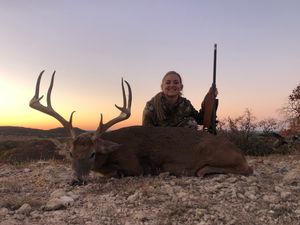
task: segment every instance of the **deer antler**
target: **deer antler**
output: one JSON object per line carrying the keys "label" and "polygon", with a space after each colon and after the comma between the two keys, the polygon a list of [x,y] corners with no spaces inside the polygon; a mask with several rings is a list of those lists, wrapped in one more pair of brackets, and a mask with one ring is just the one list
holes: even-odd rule
{"label": "deer antler", "polygon": [[[109,128],[115,124],[129,118],[131,114],[131,113],[132,93],[131,88],[128,82],[122,78],[121,85],[122,85],[123,101],[123,107],[117,106],[115,103],[116,108],[118,108],[121,112],[119,116],[115,118],[104,124],[103,123],[103,116],[101,113],[100,118],[100,122],[98,127],[95,133],[95,137],[100,136]],[[126,100],[126,96],[124,86],[124,82],[126,83],[128,90],[128,101]]]}
{"label": "deer antler", "polygon": [[72,118],[75,111],[72,112],[70,116],[69,122],[67,121],[52,108],[51,101],[51,94],[53,86],[54,81],[55,71],[54,71],[52,76],[50,85],[47,94],[47,107],[41,104],[40,101],[43,97],[44,96],[39,97],[40,80],[44,72],[44,69],[39,75],[38,79],[37,80],[35,93],[34,97],[30,100],[29,106],[39,111],[47,114],[57,119],[63,126],[71,137],[71,138],[75,139],[75,132],[72,126]]}

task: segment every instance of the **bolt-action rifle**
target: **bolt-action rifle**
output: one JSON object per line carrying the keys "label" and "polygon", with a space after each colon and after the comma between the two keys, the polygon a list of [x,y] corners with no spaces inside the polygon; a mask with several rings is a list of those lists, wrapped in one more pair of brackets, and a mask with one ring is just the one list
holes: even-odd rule
{"label": "bolt-action rifle", "polygon": [[203,120],[203,130],[207,131],[213,134],[216,134],[217,118],[217,114],[216,114],[218,106],[219,100],[215,97],[217,96],[216,79],[216,73],[217,53],[217,44],[215,44],[214,47],[214,53],[213,74],[213,82],[211,87],[209,91],[205,97],[203,102],[202,102]]}

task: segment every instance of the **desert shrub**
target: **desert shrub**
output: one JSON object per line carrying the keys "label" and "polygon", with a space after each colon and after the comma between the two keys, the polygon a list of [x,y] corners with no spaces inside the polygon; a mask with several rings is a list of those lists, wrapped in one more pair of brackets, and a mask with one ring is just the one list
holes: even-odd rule
{"label": "desert shrub", "polygon": [[24,143],[22,141],[18,141],[8,140],[6,141],[1,141],[0,144],[0,152],[4,150],[12,149],[17,147],[21,145],[22,144]]}
{"label": "desert shrub", "polygon": [[221,125],[219,128],[219,134],[225,136],[239,147],[247,155],[261,156],[270,154],[275,153],[290,153],[290,149],[283,146],[280,142],[277,147],[276,144],[278,141],[279,135],[275,135],[279,126],[279,122],[272,118],[266,119],[261,121],[257,121],[255,117],[249,109],[246,109],[243,115],[233,118],[229,117],[220,123]]}
{"label": "desert shrub", "polygon": [[290,153],[300,153],[300,142],[299,138],[300,134],[300,83],[297,86],[288,97],[288,101],[285,106],[282,107],[280,111],[284,115],[284,119],[281,121],[271,118],[260,121],[257,122],[251,111],[247,108],[243,115],[233,118],[228,117],[227,119],[219,121],[218,128],[219,134],[224,135],[227,137],[242,149],[246,154],[253,155],[265,155],[275,153],[279,153],[283,154]]}
{"label": "desert shrub", "polygon": [[288,100],[285,104],[281,109],[280,111],[283,115],[285,119],[286,124],[287,124],[286,128],[284,132],[290,135],[299,135],[300,131],[300,84],[298,84],[296,88],[293,89],[291,94],[288,96]]}
{"label": "desert shrub", "polygon": [[59,154],[57,150],[57,147],[53,141],[44,139],[45,140],[33,140],[27,141],[22,144],[18,144],[17,147],[10,149],[0,151],[0,161],[9,162],[15,164],[21,163],[23,162],[36,160],[63,159],[64,157]]}
{"label": "desert shrub", "polygon": [[1,141],[0,144],[0,161],[2,161],[6,158],[9,153],[10,150],[14,149],[23,144],[23,142],[21,141],[16,141],[8,140],[6,141]]}
{"label": "desert shrub", "polygon": [[229,140],[236,144],[246,155],[261,156],[270,154],[274,152],[272,144],[267,142],[262,139],[259,135],[253,134],[246,136],[242,133],[238,132],[226,131],[222,130],[219,134],[220,135],[226,136]]}

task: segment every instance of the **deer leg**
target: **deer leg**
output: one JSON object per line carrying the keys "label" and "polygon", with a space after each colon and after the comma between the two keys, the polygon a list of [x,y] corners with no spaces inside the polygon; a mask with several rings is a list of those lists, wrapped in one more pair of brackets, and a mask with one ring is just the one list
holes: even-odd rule
{"label": "deer leg", "polygon": [[168,172],[172,175],[179,176],[193,176],[194,174],[190,169],[186,168],[187,167],[183,165],[181,166],[177,164],[179,163],[167,163],[163,165],[163,170],[164,172]]}
{"label": "deer leg", "polygon": [[220,167],[206,166],[200,169],[196,172],[196,176],[201,177],[203,177],[208,174],[225,174],[229,173],[236,174],[249,175],[253,173],[253,172],[252,168],[247,165],[246,166],[240,167]]}
{"label": "deer leg", "polygon": [[138,158],[134,155],[130,156],[129,156],[125,159],[127,160],[121,160],[119,168],[123,168],[122,169],[118,171],[118,172],[124,176],[140,176],[144,174],[144,170]]}
{"label": "deer leg", "polygon": [[144,174],[144,172],[143,168],[140,164],[137,164],[129,166],[127,168],[122,170],[123,171],[120,171],[121,174],[122,172],[124,176],[140,176]]}
{"label": "deer leg", "polygon": [[200,169],[196,172],[196,176],[201,177],[203,177],[208,174],[215,174],[220,173],[218,174],[224,173],[228,173],[228,171],[224,168],[213,167],[209,166],[206,166]]}

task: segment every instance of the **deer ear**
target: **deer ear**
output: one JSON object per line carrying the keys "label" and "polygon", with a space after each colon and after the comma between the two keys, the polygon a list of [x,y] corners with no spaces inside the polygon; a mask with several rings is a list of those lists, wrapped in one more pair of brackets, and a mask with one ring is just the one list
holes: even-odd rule
{"label": "deer ear", "polygon": [[103,154],[107,154],[112,152],[115,151],[120,148],[121,145],[117,143],[110,141],[106,140],[102,140],[99,149],[98,147],[98,152],[99,152]]}

